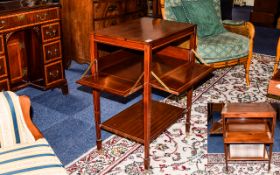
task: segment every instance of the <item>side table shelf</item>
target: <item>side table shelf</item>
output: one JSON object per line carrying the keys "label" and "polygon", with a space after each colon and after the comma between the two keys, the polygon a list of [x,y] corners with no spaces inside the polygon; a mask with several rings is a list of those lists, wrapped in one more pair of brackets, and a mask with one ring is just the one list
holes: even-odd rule
{"label": "side table shelf", "polygon": [[[101,124],[101,128],[106,130],[117,134],[123,137],[125,137],[140,143],[144,144],[144,138],[143,103],[144,102],[140,101],[139,102],[126,109],[113,117]],[[156,101],[152,101],[152,105],[151,122],[151,141],[153,140],[172,124],[176,122],[180,117],[181,119],[184,109]]]}

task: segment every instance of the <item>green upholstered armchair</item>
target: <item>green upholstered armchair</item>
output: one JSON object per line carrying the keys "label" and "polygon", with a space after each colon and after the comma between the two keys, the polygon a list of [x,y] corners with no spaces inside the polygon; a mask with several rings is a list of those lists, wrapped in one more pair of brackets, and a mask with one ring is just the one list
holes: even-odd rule
{"label": "green upholstered armchair", "polygon": [[[253,42],[255,31],[253,24],[249,22],[227,20],[223,21],[221,19],[221,15],[220,0],[161,0],[161,7],[163,19],[197,24],[197,42],[196,55],[198,60],[203,63],[215,68],[221,68],[240,64],[244,64],[246,83],[249,87],[250,82],[249,77],[249,70],[252,57],[253,47]],[[188,40],[179,45],[181,47],[188,48]]]}

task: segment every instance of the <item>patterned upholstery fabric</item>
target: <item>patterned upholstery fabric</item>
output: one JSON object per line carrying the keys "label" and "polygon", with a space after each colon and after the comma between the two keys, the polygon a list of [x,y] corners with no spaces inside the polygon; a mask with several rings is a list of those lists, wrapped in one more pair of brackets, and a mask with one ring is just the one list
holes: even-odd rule
{"label": "patterned upholstery fabric", "polygon": [[241,35],[229,32],[226,32],[221,34],[204,38],[198,40],[198,44],[197,51],[200,56],[208,63],[212,63],[217,62],[224,61],[232,59],[244,57],[244,56],[248,55],[249,41],[249,39]]}
{"label": "patterned upholstery fabric", "polygon": [[171,7],[173,14],[175,15],[176,21],[181,22],[190,22],[185,13],[185,10],[183,6],[173,6],[175,7]]}
{"label": "patterned upholstery fabric", "polygon": [[67,174],[65,170],[46,140],[44,139],[39,139],[31,144],[20,144],[12,146],[8,148],[0,148],[0,175],[9,175],[13,174],[20,175],[65,175]]}
{"label": "patterned upholstery fabric", "polygon": [[27,127],[27,126],[24,119],[19,101],[19,98],[15,93],[7,91],[5,92],[0,92],[0,144],[2,148],[12,146],[16,144],[29,143],[31,143],[35,141],[35,140],[32,134]]}
{"label": "patterned upholstery fabric", "polygon": [[165,15],[164,19],[174,21],[176,21],[176,17],[174,13],[173,12],[172,7],[181,6],[182,6],[181,0],[165,0],[164,8],[165,10]]}
{"label": "patterned upholstery fabric", "polygon": [[213,5],[216,11],[216,13],[219,19],[223,19],[221,17],[221,4],[220,0],[213,0]]}
{"label": "patterned upholstery fabric", "polygon": [[217,12],[213,4],[213,0],[182,0],[182,4],[185,10],[186,15],[190,22],[194,24],[197,24],[197,34],[199,38],[215,35],[222,33],[226,31],[223,26],[221,19],[217,16]]}
{"label": "patterned upholstery fabric", "polygon": [[[165,10],[165,19],[170,20],[171,20],[175,21],[176,19],[176,18],[171,7],[182,6],[182,4],[181,0],[165,0],[165,6],[164,4]],[[220,20],[221,18],[221,11],[220,0],[213,0],[213,5],[216,11],[217,15],[219,18]]]}
{"label": "patterned upholstery fabric", "polygon": [[[198,39],[197,52],[201,58],[202,58],[209,64],[217,62],[226,61],[233,59],[240,58],[248,55],[249,49],[249,39],[241,35],[229,32],[225,32],[220,34]],[[172,20],[176,21],[176,17],[171,7],[182,6],[182,0],[165,0],[165,19]],[[213,0],[213,5],[220,20],[221,20],[221,15],[220,0]],[[226,24],[231,25],[240,25],[244,23],[243,21],[230,21],[226,21],[222,21]],[[187,1],[196,1],[194,0],[184,0]]]}

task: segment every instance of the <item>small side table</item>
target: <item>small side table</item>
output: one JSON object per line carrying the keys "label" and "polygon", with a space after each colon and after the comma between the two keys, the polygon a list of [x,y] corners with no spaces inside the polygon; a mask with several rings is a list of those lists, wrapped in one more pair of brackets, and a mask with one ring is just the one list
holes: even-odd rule
{"label": "small side table", "polygon": [[[276,122],[276,113],[272,106],[268,103],[229,103],[224,106],[222,111],[223,123],[223,127],[224,147],[226,166],[226,170],[228,170],[228,160],[267,160],[269,164],[268,165],[268,170],[270,170],[270,166],[272,154],[272,149],[274,141],[274,130]],[[266,149],[266,145],[269,145],[269,151]],[[248,150],[250,147],[253,151]],[[260,150],[259,153],[256,149]],[[235,151],[238,149],[238,152]]]}

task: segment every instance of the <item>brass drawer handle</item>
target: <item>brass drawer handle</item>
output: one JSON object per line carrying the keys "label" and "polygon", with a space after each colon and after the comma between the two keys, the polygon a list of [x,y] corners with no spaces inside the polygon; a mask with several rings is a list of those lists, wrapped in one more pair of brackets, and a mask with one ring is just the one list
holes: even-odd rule
{"label": "brass drawer handle", "polygon": [[108,12],[112,12],[116,10],[117,9],[117,5],[113,4],[108,7]]}
{"label": "brass drawer handle", "polygon": [[58,52],[58,49],[56,47],[53,51],[49,50],[47,51],[48,55],[53,56],[57,56]]}
{"label": "brass drawer handle", "polygon": [[49,72],[49,76],[53,78],[57,78],[59,74],[59,70],[54,70],[56,71],[51,71]]}
{"label": "brass drawer handle", "polygon": [[19,21],[21,21],[25,19],[26,15],[24,14],[20,14],[22,15],[18,15],[17,17]]}
{"label": "brass drawer handle", "polygon": [[43,13],[45,14],[40,14],[42,15],[38,14],[36,15],[37,19],[39,19],[41,21],[46,20],[48,15],[48,13]]}
{"label": "brass drawer handle", "polygon": [[54,29],[51,31],[47,30],[46,32],[46,36],[47,35],[50,37],[55,37],[57,32],[56,29]]}
{"label": "brass drawer handle", "polygon": [[6,21],[2,20],[0,22],[0,29],[3,29],[5,27]]}

